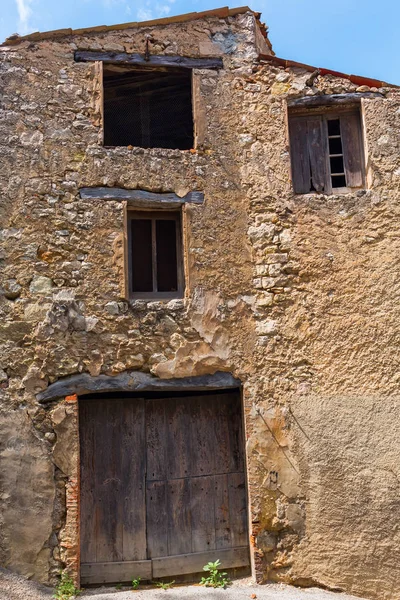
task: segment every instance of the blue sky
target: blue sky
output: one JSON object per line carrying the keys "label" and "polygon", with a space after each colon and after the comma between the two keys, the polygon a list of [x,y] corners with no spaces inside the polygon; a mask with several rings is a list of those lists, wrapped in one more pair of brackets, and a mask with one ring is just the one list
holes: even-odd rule
{"label": "blue sky", "polygon": [[[277,56],[349,73],[372,77],[400,85],[400,2],[395,0],[251,0],[251,9],[262,12],[262,19],[270,28],[270,38]],[[216,8],[225,5],[217,0],[0,0],[0,40],[15,32],[25,34],[34,31],[43,31],[67,27],[75,28],[148,19]],[[243,1],[229,3],[230,7],[242,6]]]}

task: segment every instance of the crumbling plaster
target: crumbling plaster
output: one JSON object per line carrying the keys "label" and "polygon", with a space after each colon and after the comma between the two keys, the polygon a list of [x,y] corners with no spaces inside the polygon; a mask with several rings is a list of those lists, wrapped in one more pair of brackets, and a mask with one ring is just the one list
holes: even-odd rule
{"label": "crumbling plaster", "polygon": [[[55,403],[44,409],[34,396],[60,377],[82,372],[112,375],[133,369],[168,378],[228,371],[243,382],[253,560],[257,579],[319,584],[377,598],[395,600],[400,574],[394,558],[398,525],[399,408],[397,351],[398,343],[398,195],[400,174],[398,138],[399,92],[384,87],[381,99],[364,100],[362,107],[367,153],[369,189],[341,196],[295,195],[291,190],[286,101],[288,97],[356,91],[354,83],[331,76],[320,77],[308,87],[309,72],[256,64],[255,20],[251,14],[162,27],[109,32],[51,41],[25,42],[2,50],[0,68],[4,90],[2,113],[0,205],[3,277],[0,382],[6,427],[0,443],[5,472],[0,509],[3,521],[2,564],[44,582],[53,582],[61,564],[66,561],[62,544],[73,529],[65,522],[66,492],[76,455],[73,404]],[[73,49],[142,52],[147,33],[152,34],[152,53],[223,56],[224,70],[196,72],[200,101],[206,109],[203,145],[195,151],[101,147],[101,65],[73,62]],[[186,298],[167,302],[126,301],[123,269],[124,201],[80,200],[79,187],[111,186],[181,194],[203,189],[206,204],[185,206],[183,215],[186,282]],[[6,447],[11,426],[15,436],[26,440],[23,451]],[[33,456],[38,457],[26,483],[25,471]],[[16,520],[24,532],[9,540]],[[23,512],[17,506],[32,495]]]}

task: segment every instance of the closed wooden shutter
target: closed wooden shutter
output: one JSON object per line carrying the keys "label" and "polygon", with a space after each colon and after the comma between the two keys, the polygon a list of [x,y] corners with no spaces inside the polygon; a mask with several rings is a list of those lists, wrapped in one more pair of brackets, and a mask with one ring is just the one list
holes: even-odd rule
{"label": "closed wooden shutter", "polygon": [[356,112],[340,116],[340,126],[342,141],[344,165],[347,187],[362,187],[364,183],[363,160],[363,152],[361,136],[360,117]]}
{"label": "closed wooden shutter", "polygon": [[294,117],[290,119],[289,126],[290,139],[291,157],[292,179],[295,193],[308,193],[311,188],[310,180],[311,176],[308,146],[307,119],[300,117]]}

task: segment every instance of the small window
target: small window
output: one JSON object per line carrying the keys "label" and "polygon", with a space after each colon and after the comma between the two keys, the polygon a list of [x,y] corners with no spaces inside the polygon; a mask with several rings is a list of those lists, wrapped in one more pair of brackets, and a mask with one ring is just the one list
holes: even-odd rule
{"label": "small window", "polygon": [[289,124],[292,176],[295,193],[303,193],[316,192],[330,194],[335,190],[343,188],[360,188],[364,186],[364,162],[360,118],[359,111],[333,113],[332,110],[322,114],[317,114],[310,112],[306,114],[289,114]]}
{"label": "small window", "polygon": [[114,65],[104,65],[103,75],[104,95],[104,146],[136,146],[147,148],[189,149],[193,147],[194,139],[192,107],[192,69],[176,68],[160,69]]}
{"label": "small window", "polygon": [[138,212],[128,212],[128,246],[129,280],[130,296],[134,298],[173,298],[182,297],[184,292],[181,238],[180,213],[163,211],[153,212]]}

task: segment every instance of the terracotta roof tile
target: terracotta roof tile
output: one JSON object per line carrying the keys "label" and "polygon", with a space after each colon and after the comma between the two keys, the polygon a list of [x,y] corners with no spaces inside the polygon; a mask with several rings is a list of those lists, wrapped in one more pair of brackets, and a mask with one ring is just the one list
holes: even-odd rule
{"label": "terracotta roof tile", "polygon": [[290,60],[279,58],[275,56],[260,54],[259,57],[259,62],[268,62],[286,68],[291,67],[302,68],[310,72],[318,71],[322,75],[331,75],[346,79],[359,86],[364,85],[371,87],[381,88],[382,87],[388,87],[399,88],[399,86],[375,79],[365,77],[356,75],[347,74],[324,68],[320,68],[306,64]]}

